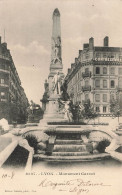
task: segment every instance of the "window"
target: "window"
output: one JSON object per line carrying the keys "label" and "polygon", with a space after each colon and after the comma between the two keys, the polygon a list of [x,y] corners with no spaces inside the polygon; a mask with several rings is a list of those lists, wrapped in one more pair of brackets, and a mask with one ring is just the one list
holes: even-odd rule
{"label": "window", "polygon": [[81,90],[81,83],[79,81],[78,86],[78,91]]}
{"label": "window", "polygon": [[107,57],[106,53],[103,53],[103,58],[106,58]]}
{"label": "window", "polygon": [[0,67],[1,69],[5,69],[5,65],[3,64],[1,64]]}
{"label": "window", "polygon": [[1,92],[1,99],[5,99],[5,92]]}
{"label": "window", "polygon": [[89,68],[85,68],[85,73],[88,73],[89,72]]}
{"label": "window", "polygon": [[112,58],[115,58],[115,55],[113,54],[112,53],[110,57]]}
{"label": "window", "polygon": [[89,98],[89,94],[85,94],[85,100],[86,102]]}
{"label": "window", "polygon": [[110,99],[111,101],[115,100],[115,94],[110,94]]}
{"label": "window", "polygon": [[75,80],[73,76],[73,85],[75,82]]}
{"label": "window", "polygon": [[98,88],[100,88],[100,80],[96,79],[98,80],[95,80],[95,86]]}
{"label": "window", "polygon": [[78,91],[78,85],[76,85],[76,95]]}
{"label": "window", "polygon": [[103,94],[103,102],[107,102],[107,94]]}
{"label": "window", "polygon": [[97,105],[96,110],[96,112],[100,112],[100,109]]}
{"label": "window", "polygon": [[103,80],[103,88],[107,88],[107,80]]}
{"label": "window", "polygon": [[110,70],[110,74],[114,75],[115,73],[115,68],[112,67]]}
{"label": "window", "polygon": [[5,82],[5,80],[3,79],[1,79],[1,84],[4,84]]}
{"label": "window", "polygon": [[100,58],[101,54],[100,56],[100,53],[96,53],[96,58]]}
{"label": "window", "polygon": [[85,87],[89,86],[89,81],[87,79],[85,82]]}
{"label": "window", "polygon": [[107,110],[105,105],[104,107],[103,105],[103,113],[106,113],[106,109]]}
{"label": "window", "polygon": [[86,57],[87,60],[89,58],[89,54],[87,52]]}
{"label": "window", "polygon": [[119,61],[122,61],[122,56],[120,54],[119,59]]}
{"label": "window", "polygon": [[113,80],[111,80],[111,88],[114,88],[115,86],[115,81]]}
{"label": "window", "polygon": [[1,96],[5,96],[5,92],[1,92]]}
{"label": "window", "polygon": [[122,88],[122,78],[119,78],[119,88]]}
{"label": "window", "polygon": [[122,75],[122,68],[119,68],[119,75]]}
{"label": "window", "polygon": [[9,70],[9,66],[7,65],[5,65],[5,70]]}
{"label": "window", "polygon": [[78,80],[80,77],[80,73],[78,71]]}
{"label": "window", "polygon": [[100,67],[96,67],[96,74],[100,74]]}
{"label": "window", "polygon": [[103,74],[107,74],[107,68],[105,67],[103,67]]}
{"label": "window", "polygon": [[100,102],[100,94],[96,94],[95,96],[95,100],[96,102]]}

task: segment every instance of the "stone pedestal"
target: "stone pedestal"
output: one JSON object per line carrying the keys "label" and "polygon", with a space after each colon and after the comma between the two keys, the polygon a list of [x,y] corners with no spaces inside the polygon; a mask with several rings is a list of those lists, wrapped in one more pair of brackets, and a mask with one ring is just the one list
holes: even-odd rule
{"label": "stone pedestal", "polygon": [[64,118],[64,114],[63,110],[60,110],[59,105],[59,103],[60,95],[56,94],[52,94],[50,97],[48,102],[46,106],[46,110],[44,114],[43,120],[39,121],[42,122],[44,121],[48,123],[51,122],[60,122],[58,123],[63,122],[68,122],[68,120]]}

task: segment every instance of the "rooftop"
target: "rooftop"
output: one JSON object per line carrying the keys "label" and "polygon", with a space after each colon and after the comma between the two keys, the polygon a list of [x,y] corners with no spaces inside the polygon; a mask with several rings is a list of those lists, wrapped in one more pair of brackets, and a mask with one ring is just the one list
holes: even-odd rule
{"label": "rooftop", "polygon": [[122,48],[118,47],[111,47],[99,46],[95,46],[94,49],[96,51],[110,52],[122,52]]}

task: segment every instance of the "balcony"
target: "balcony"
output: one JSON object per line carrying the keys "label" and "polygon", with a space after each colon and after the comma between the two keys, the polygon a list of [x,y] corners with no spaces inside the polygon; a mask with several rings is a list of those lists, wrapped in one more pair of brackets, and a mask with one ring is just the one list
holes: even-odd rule
{"label": "balcony", "polygon": [[83,79],[84,78],[87,77],[91,77],[91,72],[85,72],[83,73],[82,74]]}
{"label": "balcony", "polygon": [[122,87],[118,87],[118,91],[122,91]]}
{"label": "balcony", "polygon": [[85,91],[91,91],[91,86],[85,86],[83,87],[82,88],[83,93]]}
{"label": "balcony", "polygon": [[3,55],[0,54],[0,59],[10,60],[10,57]]}
{"label": "balcony", "polygon": [[7,102],[7,99],[2,99],[1,97],[1,102]]}
{"label": "balcony", "polygon": [[1,84],[0,82],[0,87],[9,87],[9,84]]}
{"label": "balcony", "polygon": [[1,69],[0,67],[0,72],[8,73],[9,75],[9,70]]}

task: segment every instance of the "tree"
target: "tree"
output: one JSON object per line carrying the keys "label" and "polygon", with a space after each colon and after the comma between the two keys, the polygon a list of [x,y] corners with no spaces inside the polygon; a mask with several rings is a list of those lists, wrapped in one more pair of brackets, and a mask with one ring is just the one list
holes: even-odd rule
{"label": "tree", "polygon": [[78,102],[75,102],[77,103],[73,105],[73,104],[71,100],[70,106],[73,117],[74,122],[79,122],[80,119],[82,119],[82,112],[81,114],[82,109],[80,104],[82,103]]}
{"label": "tree", "polygon": [[88,101],[84,102],[83,107],[84,107],[81,113],[81,114],[84,119],[88,119],[88,121],[92,119],[96,119],[94,118],[98,117],[98,114],[95,112],[93,104],[89,101],[91,100],[86,100]]}
{"label": "tree", "polygon": [[5,102],[0,102],[0,119],[4,118],[9,121],[9,104]]}
{"label": "tree", "polygon": [[46,103],[48,101],[49,97],[49,96],[48,92],[44,92],[44,94],[42,100],[42,101]]}
{"label": "tree", "polygon": [[95,112],[93,104],[90,102],[90,100],[87,101],[83,103],[85,104],[81,105],[81,102],[76,102],[74,105],[72,101],[70,103],[70,108],[73,118],[74,122],[79,123],[80,119],[81,120],[82,124],[84,120],[88,119],[88,121],[92,119],[96,119],[94,118],[98,117],[98,114]]}
{"label": "tree", "polygon": [[10,122],[11,124],[16,122],[17,124],[18,116],[18,108],[16,103],[14,102],[10,102],[9,106],[9,110]]}
{"label": "tree", "polygon": [[61,95],[61,99],[64,101],[66,101],[70,99],[70,98],[67,92],[67,84],[65,80],[64,82],[61,86],[61,93],[62,91]]}
{"label": "tree", "polygon": [[118,117],[118,123],[119,123],[120,109],[119,105],[119,101],[117,99],[113,99],[111,100],[110,101],[110,112],[116,117]]}

